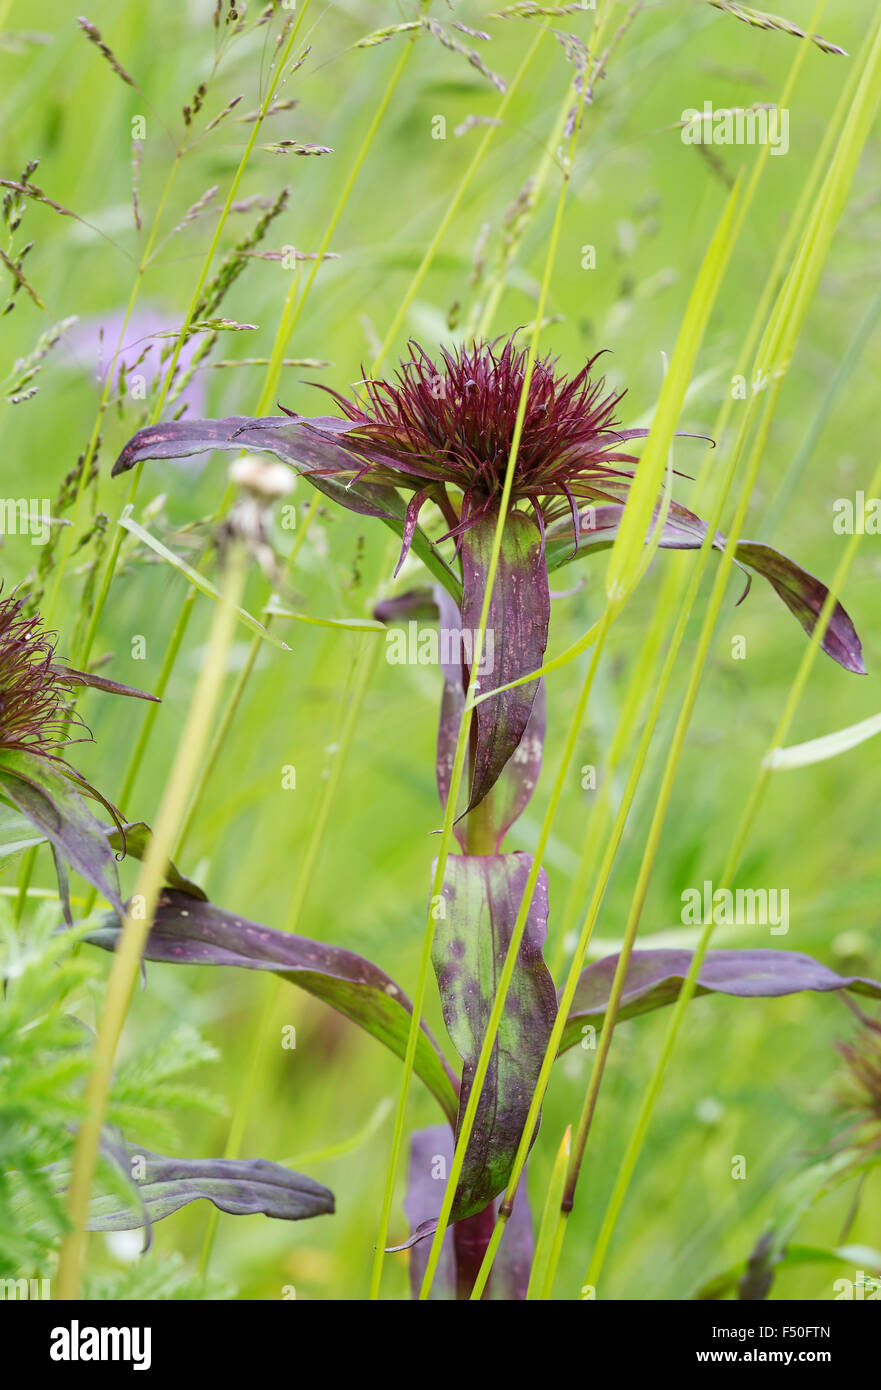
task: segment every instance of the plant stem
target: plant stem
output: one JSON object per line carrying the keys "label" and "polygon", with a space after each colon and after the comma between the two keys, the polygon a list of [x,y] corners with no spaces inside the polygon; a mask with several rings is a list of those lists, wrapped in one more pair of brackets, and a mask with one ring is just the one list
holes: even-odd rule
{"label": "plant stem", "polygon": [[[403,1139],[404,1122],[418,1035],[418,1023],[414,1028],[412,1021],[404,1061],[404,1074],[397,1104],[390,1158],[380,1218],[380,1227],[371,1281],[371,1299],[378,1298],[395,1184]],[[414,280],[373,364],[373,372],[377,371],[428,267],[476,169],[478,161],[472,161],[444,219],[415,275]],[[467,736],[462,724],[454,760],[448,805],[441,834],[439,861],[448,853],[455,806],[460,788]],[[414,1016],[420,1019],[430,967],[433,925],[431,921],[425,935],[414,1002]],[[508,92],[509,97],[522,78],[539,45],[541,33],[521,65]],[[501,536],[497,533],[494,559],[491,568],[494,576]],[[485,138],[478,152],[481,159],[490,145]],[[478,645],[481,649],[486,622],[485,612],[482,631],[478,635]],[[513,463],[509,457],[508,475],[513,478]],[[521,405],[525,411],[525,395],[521,394]],[[515,437],[522,425],[515,422]],[[510,494],[509,480],[506,476],[509,498]],[[475,670],[479,658],[474,655]],[[471,715],[466,711],[469,727]]]}
{"label": "plant stem", "polygon": [[[420,1292],[420,1300],[426,1299],[435,1275],[466,1152],[526,924],[550,828],[577,738],[576,720],[580,729],[594,675],[611,617],[608,605],[588,674],[578,702],[552,796],[526,882],[484,1036],[464,1114],[460,1117],[454,1154]],[[468,690],[453,765],[445,820],[432,891],[432,902],[441,893],[450,837],[447,831],[456,804],[473,709],[474,685],[491,599],[502,535],[507,513],[524,423],[529,391],[561,229],[585,89],[577,94],[574,87],[566,93],[562,110],[567,110],[574,94],[580,106],[573,127],[549,242],[533,331],[531,336],[494,540]],[[430,913],[423,958],[430,955],[435,925]],[[481,1297],[490,1270],[485,1257],[483,1285],[475,1285],[474,1297]],[[595,42],[602,26],[595,15],[593,33]],[[605,9],[603,24],[612,11]],[[415,1050],[415,1034],[411,1023],[411,1033]],[[421,1016],[422,994],[417,1009]]]}
{"label": "plant stem", "polygon": [[468,815],[466,821],[466,842],[468,855],[491,856],[497,852],[498,834],[493,812],[493,792],[491,791],[483,799]]}
{"label": "plant stem", "polygon": [[454,1226],[453,1235],[456,1275],[456,1298],[460,1301],[467,1301],[471,1299],[475,1281],[480,1268],[495,1225],[495,1214],[494,1203],[490,1202],[483,1210],[459,1222]]}
{"label": "plant stem", "polygon": [[[452,836],[452,828],[464,770],[474,706],[473,702],[501,546],[502,535],[508,511],[543,313],[540,308],[529,346],[488,568],[478,629],[475,635],[470,677],[453,760],[441,838],[433,876],[431,904],[440,899]],[[430,966],[434,932],[434,916],[430,908],[423,944],[418,979],[413,1002],[413,1012],[404,1062],[404,1075],[398,1101],[395,1129],[381,1214],[371,1285],[371,1299],[378,1299],[393,1196],[403,1137],[404,1122],[417,1040]],[[440,1225],[433,1241],[420,1297],[426,1298],[438,1263],[446,1223],[442,1207]],[[549,288],[549,272],[559,233],[560,211],[558,206],[542,290],[542,304]],[[447,1216],[451,1207],[458,1175],[454,1153],[453,1168],[448,1180],[445,1202]],[[469,1100],[476,1109],[483,1077],[476,1077]],[[523,891],[527,912],[535,882]],[[513,943],[512,965],[518,948]]]}

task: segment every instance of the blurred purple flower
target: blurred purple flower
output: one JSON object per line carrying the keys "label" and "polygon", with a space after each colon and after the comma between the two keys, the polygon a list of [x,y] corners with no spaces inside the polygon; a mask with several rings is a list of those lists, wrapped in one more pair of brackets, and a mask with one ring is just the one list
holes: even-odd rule
{"label": "blurred purple flower", "polygon": [[[120,353],[115,354],[124,322],[124,313],[120,310],[81,319],[67,337],[68,356],[79,370],[93,372],[98,383],[102,385],[112,367],[115,384],[119,385],[120,371],[132,382],[134,376],[142,375],[147,392],[162,372],[161,351],[174,342],[172,338],[157,335],[170,333],[175,327],[173,314],[163,314],[156,306],[149,306],[132,315],[125,328]],[[186,404],[188,410],[200,415],[206,407],[206,391],[197,373],[186,385],[177,401],[178,405]],[[184,373],[188,371],[199,340],[194,335],[184,346],[179,357],[179,372]]]}

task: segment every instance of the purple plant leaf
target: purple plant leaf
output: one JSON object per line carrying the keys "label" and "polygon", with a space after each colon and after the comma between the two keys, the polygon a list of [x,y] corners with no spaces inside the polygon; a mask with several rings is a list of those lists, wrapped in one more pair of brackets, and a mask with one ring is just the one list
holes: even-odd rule
{"label": "purple plant leaf", "polygon": [[402,547],[394,573],[394,578],[398,574],[408,555],[414,538],[420,512],[428,498],[428,489],[424,488],[414,494],[406,506],[402,535]]}
{"label": "purple plant leaf", "polygon": [[421,618],[428,621],[437,619],[438,610],[433,589],[419,589],[409,590],[404,593],[378,602],[373,609],[374,620],[390,625],[404,621],[417,621]]}
{"label": "purple plant leaf", "polygon": [[160,703],[159,698],[137,689],[90,672],[84,672],[60,664],[50,667],[51,673],[68,683],[85,685],[109,693]]}
{"label": "purple plant leaf", "polygon": [[[453,1154],[453,1137],[451,1129],[444,1124],[418,1130],[411,1135],[409,1155],[407,1188],[403,1203],[411,1233],[406,1248],[410,1248],[409,1271],[411,1298],[418,1299],[427,1264],[430,1242],[421,1237],[433,1234],[443,1199],[446,1180]],[[452,1228],[445,1233],[439,1262],[429,1297],[433,1301],[454,1300],[456,1296],[456,1270]]]}
{"label": "purple plant leaf", "polygon": [[334,1194],[321,1184],[279,1164],[260,1159],[186,1159],[166,1157],[125,1144],[126,1172],[133,1182],[133,1206],[128,1206],[117,1193],[97,1195],[90,1201],[88,1225],[89,1231],[114,1231],[139,1229],[170,1215],[192,1202],[205,1198],[223,1212],[234,1215],[262,1214],[280,1220],[300,1220],[334,1212]]}
{"label": "purple plant leaf", "polygon": [[502,842],[507,832],[524,811],[532,796],[541,769],[546,725],[546,702],[544,682],[540,681],[531,712],[519,744],[508,761],[495,786],[493,804],[493,822],[497,832],[496,853],[500,850]]}
{"label": "purple plant leaf", "polygon": [[[458,734],[463,712],[467,675],[461,663],[450,659],[453,644],[442,637],[461,630],[462,621],[458,605],[440,584],[432,590],[413,590],[376,604],[373,615],[377,620],[390,624],[436,619],[440,624],[441,638],[439,648],[444,679],[437,742],[436,773],[441,806],[446,807]],[[545,688],[540,680],[527,724],[518,746],[506,764],[495,786],[493,820],[498,830],[494,852],[499,853],[505,835],[529,802],[541,768],[546,719]],[[464,806],[454,825],[454,833],[462,849],[466,850],[467,838],[466,812]]]}
{"label": "purple plant leaf", "polygon": [[[91,884],[121,913],[122,907],[115,859],[108,842],[106,827],[93,816],[85,800],[69,781],[43,757],[17,750],[4,750],[0,759],[0,791],[52,846],[55,854]],[[66,920],[70,921],[70,907],[66,892],[66,875],[59,876],[59,890]]]}
{"label": "purple plant leaf", "polygon": [[341,473],[348,477],[359,463],[339,439],[351,429],[350,422],[332,417],[320,417],[307,421],[283,417],[259,417],[233,416],[227,418],[164,422],[141,429],[126,444],[113,466],[112,476],[117,476],[148,460],[184,458],[215,451],[250,451],[271,453],[306,476],[329,497],[358,514],[379,517],[388,515],[387,502],[390,489],[362,479],[347,486],[332,475]]}
{"label": "purple plant leaf", "polygon": [[[773,548],[759,542],[743,541],[737,545],[736,553],[738,560],[766,578],[809,636],[812,633],[828,595],[828,590],[822,582]],[[840,602],[836,601],[821,645],[824,651],[846,670],[859,674],[865,674],[861,643],[852,621]]]}
{"label": "purple plant leaf", "polygon": [[[747,998],[779,997],[803,991],[829,992],[842,989],[874,998],[881,998],[881,983],[868,978],[840,975],[806,954],[768,949],[708,950],[700,969],[695,995],[722,994]],[[617,1020],[626,1019],[668,1005],[676,1000],[691,963],[692,953],[674,949],[634,950],[630,962]],[[619,956],[613,955],[591,964],[581,974],[560,1044],[561,1053],[581,1041],[585,1027],[602,1025]]]}
{"label": "purple plant leaf", "polygon": [[[344,437],[353,427],[352,422],[336,417],[234,417],[166,422],[141,429],[127,442],[112,468],[115,477],[148,460],[188,457],[214,451],[239,451],[268,452],[288,464],[331,500],[356,514],[381,519],[402,537],[408,524],[406,504],[394,485],[388,482],[379,483],[359,475],[365,466],[344,443]],[[410,539],[413,549],[433,573],[456,597],[462,592],[458,579],[414,520]]]}
{"label": "purple plant leaf", "polygon": [[[496,832],[495,852],[499,853],[506,834],[522,813],[531,798],[541,768],[546,722],[546,702],[543,681],[539,681],[539,689],[519,744],[504,768],[494,787],[493,822]],[[464,694],[460,686],[445,680],[442,698],[437,741],[436,772],[441,806],[446,806],[458,733],[464,707]],[[454,824],[454,832],[463,851],[467,848],[467,816],[463,815]]]}
{"label": "purple plant leaf", "polygon": [[[828,594],[828,589],[815,577],[784,555],[764,543],[742,540],[735,547],[735,559],[740,567],[750,569],[766,578],[806,632],[811,635]],[[548,528],[546,549],[549,571],[592,551],[607,548],[614,542],[624,507],[620,502],[593,506],[589,512],[591,524],[580,527],[576,551],[574,523],[568,517]],[[865,674],[861,643],[852,621],[840,602],[835,602],[821,647],[835,661],[850,673]],[[675,501],[671,506],[661,535],[660,548],[683,550],[700,549],[707,531],[706,523]],[[717,531],[713,544],[716,549],[724,550],[726,542],[724,536]]]}
{"label": "purple plant leaf", "polygon": [[[547,642],[550,604],[547,572],[538,527],[524,512],[512,511],[506,519],[487,621],[487,629],[481,687],[489,690],[517,679],[540,667]],[[538,690],[538,681],[515,687],[477,705],[473,717],[476,728],[468,811],[477,806],[490,791],[523,738]],[[463,593],[462,628],[475,633],[479,627],[495,530],[495,515],[491,512],[464,531],[462,538]]]}
{"label": "purple plant leaf", "polygon": [[[143,860],[152,837],[152,829],[144,822],[126,823],[121,829],[115,829],[108,834],[108,840],[112,848],[128,857]],[[173,862],[169,860],[165,872],[165,882],[168,887],[203,901],[207,901],[207,895],[198,885],[184,877]]]}
{"label": "purple plant leaf", "polygon": [[[464,708],[464,694],[460,684],[445,679],[442,694],[438,730],[436,757],[436,776],[441,806],[445,808],[448,800],[458,733]],[[467,824],[463,814],[453,822],[453,832],[463,852],[467,849]]]}
{"label": "purple plant leaf", "polygon": [[[403,1205],[411,1228],[409,1269],[411,1297],[417,1299],[422,1285],[430,1247],[426,1237],[433,1234],[442,1202],[446,1179],[453,1157],[453,1134],[446,1126],[434,1126],[414,1132],[411,1137],[407,1189]],[[484,1297],[494,1301],[525,1301],[534,1250],[533,1226],[524,1173],[493,1266]],[[462,1248],[470,1223],[481,1219],[480,1215],[458,1222],[445,1233],[440,1257],[428,1300],[454,1300],[457,1293],[456,1255],[458,1250],[462,1263],[467,1263],[467,1253]],[[493,1222],[488,1224],[491,1232],[500,1199],[493,1203]],[[474,1253],[478,1266],[483,1252],[478,1248]]]}
{"label": "purple plant leaf", "polygon": [[[350,951],[255,923],[181,891],[169,890],[162,895],[143,956],[150,961],[227,966],[270,971],[319,998],[378,1039],[401,1058],[405,1054],[413,1005],[395,982],[380,967]],[[453,1076],[428,1028],[423,1024],[418,1040],[414,1068],[452,1122],[458,1108]],[[119,919],[109,918],[85,939],[105,949],[114,950],[120,935]]]}
{"label": "purple plant leaf", "polygon": [[[453,1222],[482,1210],[507,1184],[556,1012],[554,985],[542,957],[547,921],[547,880],[542,870],[537,880],[518,957],[486,1077],[451,1214]],[[494,856],[450,856],[443,888],[444,912],[437,920],[432,955],[447,1029],[463,1063],[459,1116],[463,1114],[493,1001],[532,861],[527,853]]]}

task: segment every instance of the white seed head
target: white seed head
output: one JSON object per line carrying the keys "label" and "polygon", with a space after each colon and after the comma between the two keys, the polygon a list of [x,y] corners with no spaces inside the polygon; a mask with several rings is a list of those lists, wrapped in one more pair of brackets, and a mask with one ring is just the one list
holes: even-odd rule
{"label": "white seed head", "polygon": [[296,479],[291,469],[281,462],[271,461],[249,453],[234,461],[230,467],[230,477],[235,484],[265,499],[272,499],[284,496],[293,491]]}

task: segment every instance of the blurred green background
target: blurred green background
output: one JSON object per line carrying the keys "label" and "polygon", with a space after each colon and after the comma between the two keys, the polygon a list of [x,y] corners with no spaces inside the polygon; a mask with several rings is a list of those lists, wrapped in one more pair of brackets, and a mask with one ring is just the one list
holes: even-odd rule
{"label": "blurred green background", "polygon": [[[150,223],[182,130],[180,111],[215,64],[211,0],[119,6],[100,0],[88,13],[142,92],[126,87],[79,31],[70,5],[12,0],[4,32],[32,37],[0,50],[0,177],[12,178],[39,156],[38,184],[92,226],[29,206],[27,274],[46,312],[24,296],[2,323],[2,372],[54,321],[76,314],[80,321],[46,361],[37,397],[3,410],[4,493],[51,498],[87,443],[98,405],[98,324],[113,344],[138,258],[131,206],[132,117],[147,118],[139,203]],[[580,135],[541,345],[572,372],[601,347],[609,384],[628,389],[621,413],[628,424],[651,412],[694,276],[734,174],[757,150],[723,146],[716,169],[674,129],[685,108],[775,101],[799,40],[757,30],[692,0],[649,7],[610,61]],[[679,1299],[750,1251],[783,1181],[836,1133],[834,1042],[853,1031],[847,1012],[831,995],[772,1001],[698,999],[690,1012],[607,1263],[605,1297]],[[329,408],[310,380],[347,390],[371,359],[486,130],[453,131],[469,115],[492,116],[501,98],[464,58],[420,37],[345,209],[288,352],[330,361],[326,370],[285,369],[278,398],[306,415]],[[210,784],[181,866],[221,905],[283,927],[348,706],[355,657],[373,640],[290,624],[278,627],[293,651],[265,648]],[[379,659],[343,768],[299,929],[370,956],[413,990],[440,814],[433,776],[439,676],[431,667],[392,666]],[[881,212],[878,139],[868,148],[781,399],[745,533],[762,536],[828,581],[845,542],[832,531],[832,502],[865,487],[876,464],[881,334],[872,331],[770,536],[762,531],[769,505],[875,292]],[[798,626],[761,579],[741,608],[733,580],[681,768],[643,921],[643,936],[679,926],[681,890],[716,877],[805,644]],[[716,944],[804,949],[832,966],[879,976],[877,746],[872,741],[841,758],[773,779],[738,881],[790,890],[791,931],[784,940],[744,926]],[[309,56],[281,93],[300,104],[270,119],[249,164],[238,198],[292,192],[263,247],[315,251],[405,37],[356,51],[357,39],[415,9],[353,2],[313,5],[301,31]],[[391,1133],[390,1113],[355,1150],[303,1166],[337,1193],[337,1215],[301,1225],[221,1216],[211,1268],[247,1298],[356,1298],[366,1295]],[[297,1026],[297,1051],[271,1047],[260,1072],[242,1152],[280,1160],[311,1154],[353,1137],[400,1082],[397,1059],[303,994],[283,989],[275,1022]],[[502,246],[506,212],[539,166],[572,70],[559,43],[546,38],[460,205],[390,354],[390,367],[412,333],[430,350],[451,339],[450,308],[468,318],[475,247],[484,234],[490,265]],[[682,428],[710,431],[769,267],[852,61],[810,49],[791,107],[789,154],[770,159],[711,322]],[[132,1006],[125,1043],[160,1037],[179,1019],[195,1023],[223,1055],[200,1079],[236,1104],[268,985],[246,973],[151,966]],[[214,207],[171,239],[146,274],[129,337],[179,326],[250,127],[234,114],[186,153],[162,223],[169,232],[212,184],[221,188]],[[666,1020],[661,1014],[623,1024],[615,1040],[557,1283],[558,1297],[574,1297]],[[580,765],[602,766],[655,591],[650,579],[614,628],[548,853],[552,941],[583,838],[590,795],[580,788]],[[385,528],[323,507],[298,557],[292,588],[303,610],[327,617],[369,613],[377,594],[393,592]],[[113,677],[151,689],[187,586],[181,576],[132,547],[111,592],[95,651]],[[851,724],[881,709],[881,610],[878,538],[866,536],[843,598],[861,633],[869,676],[857,679],[819,657],[793,731],[793,742]],[[596,932],[612,950],[622,932],[660,772],[707,594],[704,586]],[[152,819],[201,659],[212,604],[201,597],[133,794],[123,809],[129,819]],[[226,461],[147,465],[137,507],[166,494],[153,528],[167,537],[213,513],[226,486]],[[217,358],[269,356],[290,277],[280,262],[253,259],[221,310],[258,331],[224,336]],[[110,796],[117,796],[143,709],[89,693],[82,709],[97,741],[78,750],[78,766]],[[500,334],[532,321],[559,181],[555,168],[517,254],[492,329]],[[534,1205],[540,1207],[556,1145],[580,1108],[592,1054],[576,1048],[557,1068],[529,1173]],[[582,666],[578,662],[550,681],[545,776],[506,848],[533,848]],[[241,93],[243,114],[258,106],[265,29],[233,44],[209,86],[205,117]],[[550,651],[561,651],[599,615],[603,558],[566,569],[558,588],[586,577],[582,591],[554,602]],[[469,3],[454,15],[493,34],[480,55],[510,80],[536,31]],[[204,414],[253,412],[264,380],[260,366],[198,373]],[[109,479],[112,460],[139,421],[137,403],[105,418],[95,505],[116,523],[129,484]],[[824,15],[823,33],[855,55],[872,16],[869,0],[843,0]],[[157,1249],[197,1257],[208,1214],[200,1203],[156,1228]],[[774,1296],[828,1299],[843,1267],[819,1266],[780,1275]],[[844,1195],[816,1208],[800,1234],[806,1244],[835,1245],[848,1201]],[[197,1114],[182,1127],[182,1153],[220,1153],[228,1122]],[[24,578],[38,554],[22,538],[6,537],[2,564],[7,587]],[[877,1245],[881,1198],[868,1187],[853,1238]],[[306,160],[261,148],[283,138],[331,146],[333,154]],[[55,621],[65,655],[80,581],[65,584]],[[92,1238],[93,1268],[131,1258],[131,1242]],[[432,1100],[416,1082],[410,1108],[413,1126],[437,1122]],[[387,1260],[386,1295],[406,1296],[406,1255]],[[218,254],[242,238],[255,210],[231,215]],[[701,445],[681,442],[676,463],[686,474],[701,461]],[[813,4],[779,0],[788,18],[807,26]],[[255,572],[247,596],[252,609],[263,601],[266,583]],[[746,1157],[747,1180],[731,1179],[732,1156]],[[746,637],[746,660],[731,659],[732,636]],[[282,789],[282,767],[296,766],[297,790]],[[586,36],[591,16],[573,16],[566,26]],[[596,269],[581,268],[586,244],[596,246]],[[433,986],[428,1018],[444,1034]],[[146,659],[131,658],[135,636],[146,638]],[[436,115],[446,118],[446,139],[431,138]],[[243,661],[250,639],[241,629],[234,656]],[[407,1233],[397,1204],[391,1235]],[[48,855],[36,881],[52,885]]]}

